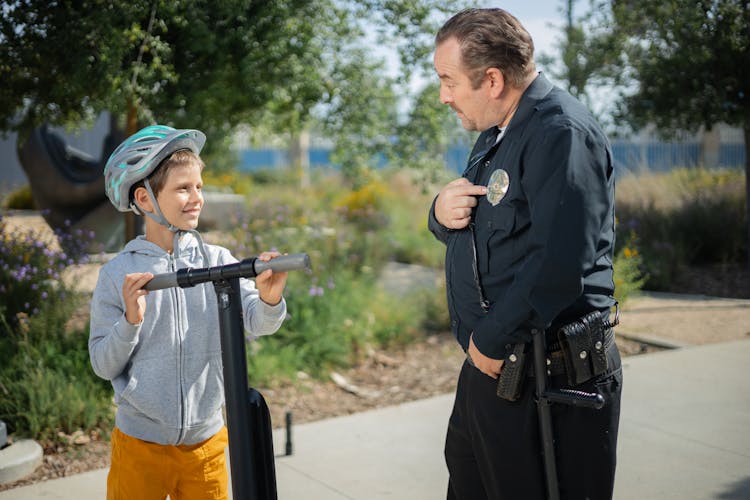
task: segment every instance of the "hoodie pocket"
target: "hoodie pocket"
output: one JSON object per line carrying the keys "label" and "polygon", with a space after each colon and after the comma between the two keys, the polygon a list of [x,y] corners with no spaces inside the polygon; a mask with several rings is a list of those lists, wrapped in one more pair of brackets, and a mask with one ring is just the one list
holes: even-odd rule
{"label": "hoodie pocket", "polygon": [[152,420],[172,426],[179,425],[179,388],[177,383],[176,368],[173,361],[168,359],[151,359],[137,362],[131,366],[130,378],[117,403],[121,405],[128,405]]}

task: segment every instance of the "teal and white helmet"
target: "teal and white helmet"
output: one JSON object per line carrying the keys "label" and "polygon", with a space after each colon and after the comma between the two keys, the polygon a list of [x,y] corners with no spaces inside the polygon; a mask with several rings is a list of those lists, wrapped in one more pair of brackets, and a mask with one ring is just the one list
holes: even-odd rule
{"label": "teal and white helmet", "polygon": [[[179,239],[184,232],[192,233],[199,241],[199,249],[207,266],[210,261],[202,239],[198,231],[193,229],[184,231],[172,225],[162,213],[147,177],[160,165],[166,157],[179,150],[189,150],[198,155],[205,143],[206,137],[201,131],[190,129],[176,129],[161,124],[146,127],[129,137],[112,152],[104,168],[106,195],[115,207],[122,212],[132,211],[139,215],[147,216],[167,228],[174,233],[174,241],[173,245],[175,258],[179,256]],[[134,201],[130,199],[131,186],[142,180],[154,206],[154,213],[141,210]]]}
{"label": "teal and white helmet", "polygon": [[153,125],[144,128],[128,138],[112,152],[106,164],[104,170],[106,195],[117,210],[122,212],[133,211],[140,214],[140,209],[130,200],[130,190],[133,185],[149,176],[163,160],[176,151],[187,149],[199,154],[207,139],[201,131],[190,129],[175,129],[171,127],[160,125]]}

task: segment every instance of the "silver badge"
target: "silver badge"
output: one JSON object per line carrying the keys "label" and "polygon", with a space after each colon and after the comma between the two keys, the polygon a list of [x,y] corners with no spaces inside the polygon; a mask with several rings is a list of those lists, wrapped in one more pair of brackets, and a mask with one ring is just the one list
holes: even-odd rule
{"label": "silver badge", "polygon": [[496,169],[491,175],[487,187],[488,189],[486,197],[491,204],[493,206],[497,205],[504,197],[508,190],[510,181],[508,173],[502,169]]}

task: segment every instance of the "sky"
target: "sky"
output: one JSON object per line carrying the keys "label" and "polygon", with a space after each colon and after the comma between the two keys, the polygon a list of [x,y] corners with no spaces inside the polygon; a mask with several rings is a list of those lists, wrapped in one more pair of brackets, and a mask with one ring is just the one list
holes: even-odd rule
{"label": "sky", "polygon": [[[546,54],[559,58],[559,52],[557,48],[559,38],[561,37],[560,28],[565,21],[563,15],[560,11],[564,0],[516,0],[494,1],[485,0],[476,3],[477,7],[498,7],[506,10],[519,19],[530,34],[534,42],[535,48],[535,58],[538,59],[541,54]],[[389,53],[386,48],[380,46],[379,51],[386,51],[385,56],[394,74],[397,72],[398,63],[395,53]],[[426,82],[422,76],[415,76],[410,84],[414,91],[423,87]],[[588,2],[579,2],[580,6]],[[429,79],[435,75],[428,75]]]}
{"label": "sky", "polygon": [[[546,76],[556,85],[566,88],[566,83],[558,80],[550,72],[551,68],[540,65],[538,61],[542,54],[551,56],[558,62],[560,58],[559,44],[562,37],[561,29],[566,22],[562,9],[567,2],[562,0],[481,0],[475,3],[477,7],[499,7],[511,13],[520,21],[532,37],[535,48],[534,56],[537,63],[537,69],[544,71]],[[602,116],[609,114],[606,108],[609,99],[600,99],[600,91],[596,89],[587,89],[592,95],[592,105],[595,112]],[[410,84],[412,92],[416,94],[432,78],[436,78],[432,73],[425,77],[421,75],[414,75]],[[574,18],[580,18],[586,9],[590,8],[588,0],[577,0],[574,11]],[[396,60],[395,54],[386,58],[391,62]]]}
{"label": "sky", "polygon": [[557,54],[556,45],[556,38],[560,37],[559,27],[565,22],[563,15],[560,11],[564,2],[560,0],[507,0],[503,1],[490,1],[480,2],[481,7],[498,7],[507,11],[519,19],[531,36],[534,42],[536,57],[541,53],[547,53],[553,55]]}

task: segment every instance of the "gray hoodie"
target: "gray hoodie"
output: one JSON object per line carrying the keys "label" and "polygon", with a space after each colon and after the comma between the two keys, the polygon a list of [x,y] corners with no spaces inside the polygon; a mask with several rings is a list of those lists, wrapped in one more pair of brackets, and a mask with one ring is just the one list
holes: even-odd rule
{"label": "gray hoodie", "polygon": [[[89,348],[91,363],[96,374],[112,382],[117,407],[116,425],[122,432],[142,440],[163,444],[194,444],[213,436],[223,425],[222,408],[224,401],[222,364],[216,295],[211,282],[188,288],[172,288],[150,292],[146,297],[146,313],[141,325],[132,325],[125,319],[125,307],[122,295],[122,283],[126,274],[136,272],[169,273],[186,267],[199,268],[238,262],[226,248],[205,244],[210,263],[203,262],[196,237],[188,233],[182,236],[175,256],[141,236],[129,242],[124,249],[101,269],[91,304]],[[244,328],[254,337],[274,333],[280,326],[286,314],[285,300],[273,307],[261,301],[253,281],[240,279]]]}

